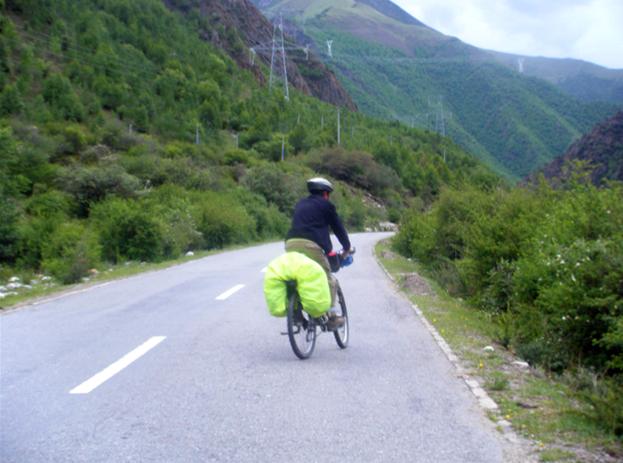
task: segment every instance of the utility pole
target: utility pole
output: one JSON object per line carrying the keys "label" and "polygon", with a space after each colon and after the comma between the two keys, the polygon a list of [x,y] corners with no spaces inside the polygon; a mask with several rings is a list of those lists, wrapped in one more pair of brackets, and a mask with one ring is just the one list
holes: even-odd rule
{"label": "utility pole", "polygon": [[198,145],[200,144],[199,125],[199,124],[196,124],[195,139],[195,144]]}
{"label": "utility pole", "polygon": [[340,113],[340,109],[338,106],[337,115],[337,141],[338,145],[341,145],[341,128],[340,124],[341,122]]}

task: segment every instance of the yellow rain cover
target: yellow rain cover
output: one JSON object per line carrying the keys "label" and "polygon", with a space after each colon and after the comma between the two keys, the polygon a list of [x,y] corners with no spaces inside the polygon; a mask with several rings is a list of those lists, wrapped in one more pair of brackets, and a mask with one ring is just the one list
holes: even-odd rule
{"label": "yellow rain cover", "polygon": [[264,293],[270,314],[277,317],[285,317],[287,310],[287,294],[286,281],[296,281],[298,291],[304,310],[314,317],[318,317],[330,310],[331,296],[326,274],[322,267],[316,262],[301,253],[295,252],[288,252],[274,259],[268,265],[264,280]]}

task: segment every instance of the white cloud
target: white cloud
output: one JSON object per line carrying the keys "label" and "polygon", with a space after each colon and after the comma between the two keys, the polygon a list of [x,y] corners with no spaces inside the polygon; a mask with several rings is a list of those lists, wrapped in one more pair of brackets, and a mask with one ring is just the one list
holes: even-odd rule
{"label": "white cloud", "polygon": [[612,68],[623,68],[623,2],[618,0],[450,0],[392,0],[397,4],[421,21],[445,34],[455,36],[467,43],[483,48],[533,56],[566,57],[586,60]]}

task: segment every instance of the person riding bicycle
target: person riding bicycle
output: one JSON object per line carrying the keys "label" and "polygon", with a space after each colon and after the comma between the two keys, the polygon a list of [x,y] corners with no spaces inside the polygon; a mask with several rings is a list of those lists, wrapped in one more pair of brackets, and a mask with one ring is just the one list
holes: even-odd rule
{"label": "person riding bicycle", "polygon": [[318,177],[307,180],[307,187],[311,195],[300,200],[295,207],[291,227],[286,236],[285,248],[287,252],[300,252],[318,263],[326,272],[331,292],[331,308],[328,313],[330,328],[338,328],[344,325],[344,318],[338,315],[335,309],[337,285],[336,280],[331,272],[331,268],[327,256],[332,254],[332,246],[329,229],[333,231],[346,253],[351,249],[351,245],[348,234],[341,221],[333,204],[329,199],[330,195],[333,191],[333,186],[328,180]]}

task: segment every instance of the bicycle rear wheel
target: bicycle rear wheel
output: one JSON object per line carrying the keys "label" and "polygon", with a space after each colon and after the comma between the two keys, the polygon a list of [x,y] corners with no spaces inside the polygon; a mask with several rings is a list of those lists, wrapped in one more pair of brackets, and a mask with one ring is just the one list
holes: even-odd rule
{"label": "bicycle rear wheel", "polygon": [[287,328],[289,340],[293,351],[298,358],[303,359],[309,358],[314,350],[316,339],[316,326],[314,321],[311,316],[304,311],[297,292],[293,292],[288,301],[287,320]]}
{"label": "bicycle rear wheel", "polygon": [[339,305],[338,314],[345,318],[344,325],[333,332],[337,343],[339,347],[343,349],[347,347],[349,339],[349,324],[347,310],[344,295],[338,283],[337,290],[337,294]]}

